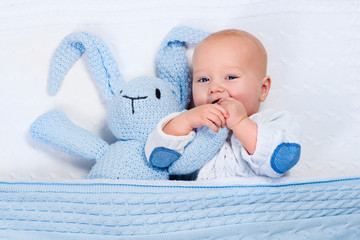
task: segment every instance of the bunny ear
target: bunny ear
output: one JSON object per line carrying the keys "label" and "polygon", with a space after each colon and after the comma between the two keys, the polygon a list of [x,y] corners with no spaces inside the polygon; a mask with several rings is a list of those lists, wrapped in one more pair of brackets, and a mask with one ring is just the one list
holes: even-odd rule
{"label": "bunny ear", "polygon": [[185,44],[196,44],[209,35],[209,33],[201,30],[185,26],[179,26],[172,29],[163,41],[159,49],[157,65],[158,69],[157,70],[158,76],[162,79],[170,83],[177,100],[182,108],[185,108],[188,104],[190,100],[191,88],[191,77],[185,50]]}
{"label": "bunny ear", "polygon": [[86,51],[92,73],[106,101],[110,102],[114,95],[120,91],[121,87],[124,82],[118,69],[118,66],[115,60],[112,56],[108,48],[101,39],[92,34],[84,32],[76,32],[66,36],[57,48],[54,53],[50,69],[49,83],[48,90],[51,95],[55,95],[59,90],[62,80],[66,74],[74,64],[82,55]]}

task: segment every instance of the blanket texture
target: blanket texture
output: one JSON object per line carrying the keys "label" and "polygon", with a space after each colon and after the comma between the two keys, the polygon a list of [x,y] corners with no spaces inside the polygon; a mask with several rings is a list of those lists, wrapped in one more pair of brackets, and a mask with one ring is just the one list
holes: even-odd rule
{"label": "blanket texture", "polygon": [[232,185],[214,185],[136,182],[132,183],[79,181],[75,183],[57,182],[0,182],[0,238],[19,239],[24,236],[28,239],[223,239],[343,239],[356,239],[360,233],[360,178],[315,182],[296,182],[280,184]]}

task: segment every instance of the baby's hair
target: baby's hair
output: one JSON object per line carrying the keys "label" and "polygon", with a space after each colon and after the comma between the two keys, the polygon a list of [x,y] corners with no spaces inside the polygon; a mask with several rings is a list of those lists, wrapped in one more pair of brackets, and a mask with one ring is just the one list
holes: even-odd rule
{"label": "baby's hair", "polygon": [[255,50],[258,54],[259,60],[259,66],[263,67],[262,71],[264,76],[266,75],[267,67],[267,53],[265,48],[259,39],[253,35],[245,31],[236,29],[224,29],[226,30],[219,31],[211,34],[201,42],[207,42],[205,41],[220,39],[226,37],[239,37],[239,39],[248,41],[249,42],[254,44]]}

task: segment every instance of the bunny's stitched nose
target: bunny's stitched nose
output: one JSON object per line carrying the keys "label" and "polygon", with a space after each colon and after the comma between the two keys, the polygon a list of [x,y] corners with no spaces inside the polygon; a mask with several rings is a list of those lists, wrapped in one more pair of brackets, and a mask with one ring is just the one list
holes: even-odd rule
{"label": "bunny's stitched nose", "polygon": [[148,98],[146,97],[148,96],[140,97],[141,96],[136,97],[132,97],[125,95],[123,95],[123,97],[131,100],[132,112],[133,115],[135,113],[134,106],[134,101],[136,100],[140,100]]}

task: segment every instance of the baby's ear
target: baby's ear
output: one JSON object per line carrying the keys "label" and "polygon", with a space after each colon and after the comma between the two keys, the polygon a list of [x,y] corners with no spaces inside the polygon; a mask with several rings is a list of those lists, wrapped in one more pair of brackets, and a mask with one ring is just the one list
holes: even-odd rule
{"label": "baby's ear", "polygon": [[260,102],[264,102],[266,99],[268,95],[269,91],[271,87],[271,80],[270,76],[265,76],[261,81],[261,94],[259,100]]}

